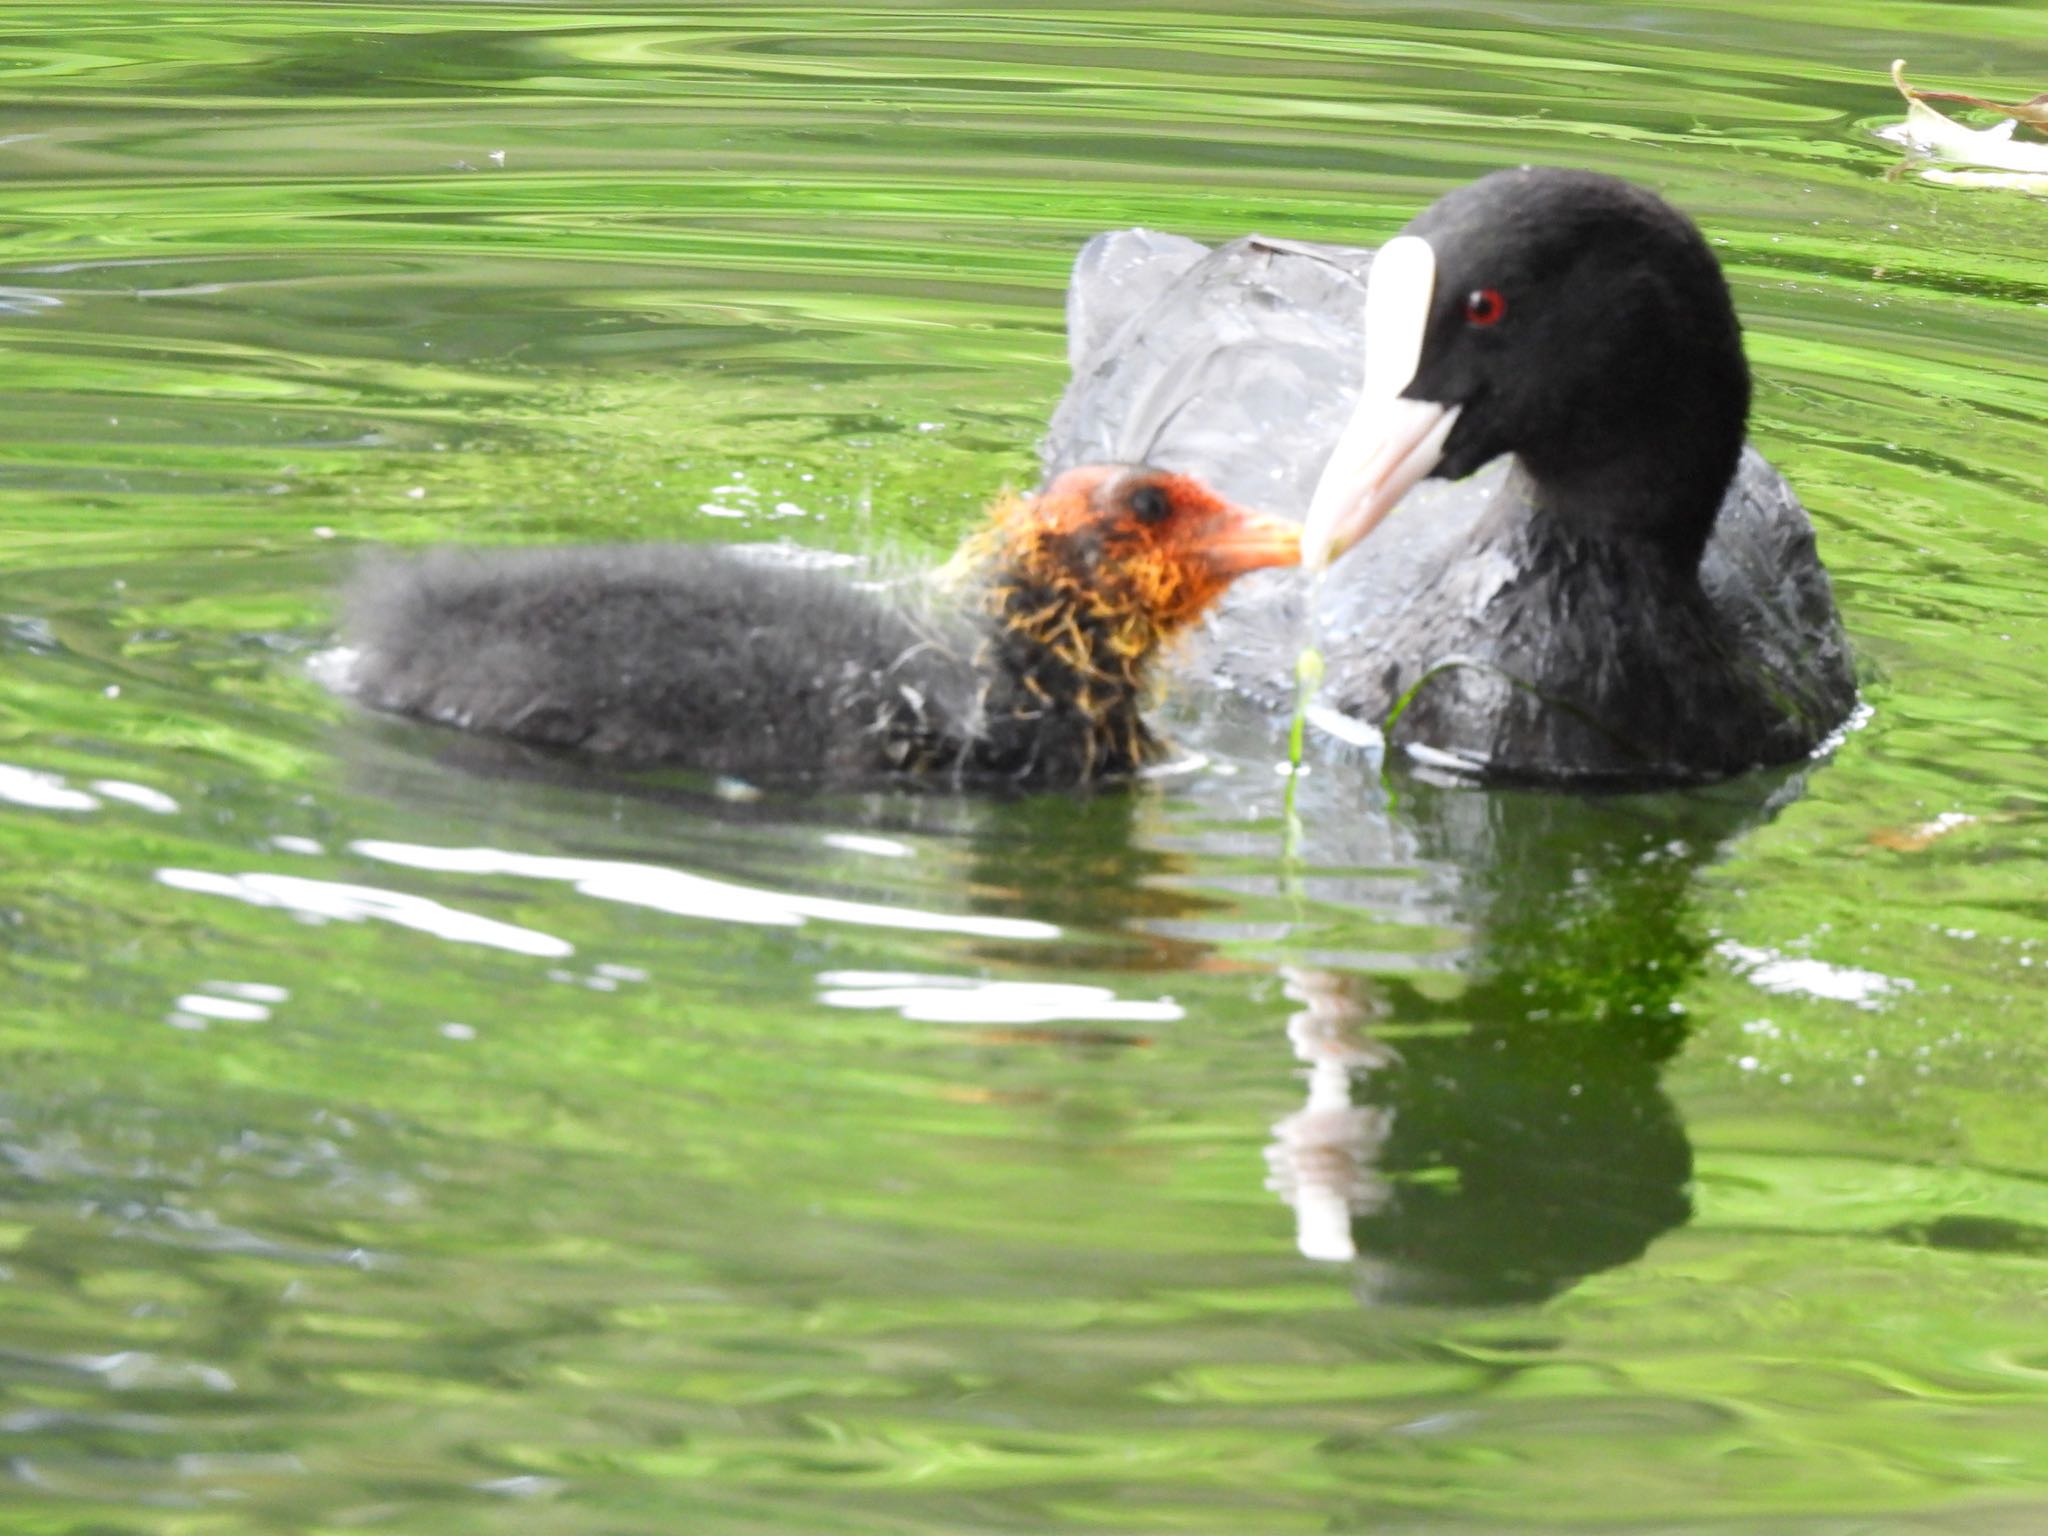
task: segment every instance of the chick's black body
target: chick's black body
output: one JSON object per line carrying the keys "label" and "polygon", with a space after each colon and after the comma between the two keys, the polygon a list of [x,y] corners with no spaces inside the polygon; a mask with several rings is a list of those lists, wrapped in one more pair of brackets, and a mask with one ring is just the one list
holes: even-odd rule
{"label": "chick's black body", "polygon": [[577,749],[633,764],[665,763],[739,777],[786,780],[863,778],[931,765],[967,768],[981,733],[982,682],[974,664],[977,635],[957,616],[938,619],[830,571],[781,564],[720,547],[637,547],[437,552],[415,562],[381,562],[364,571],[350,595],[346,630],[359,649],[350,683],[355,696],[374,707],[538,745]]}
{"label": "chick's black body", "polygon": [[[1749,384],[1734,313],[1712,252],[1685,218],[1652,194],[1602,175],[1530,170],[1497,173],[1445,196],[1409,226],[1436,252],[1436,292],[1408,397],[1461,410],[1432,474],[1314,588],[1292,576],[1251,581],[1234,591],[1190,662],[1281,709],[1304,636],[1318,632],[1328,665],[1325,698],[1404,745],[1438,749],[1485,776],[1584,784],[1705,779],[1806,756],[1839,725],[1856,702],[1850,655],[1807,516],[1783,478],[1743,440]],[[1359,396],[1366,291],[1374,253],[1254,238],[1211,249],[1175,237],[1126,230],[1096,237],[1078,258],[1068,302],[1072,379],[1043,447],[1049,471],[1082,459],[1125,454],[1199,474],[1225,494],[1302,516]],[[1505,310],[1496,324],[1473,325],[1465,305],[1491,291]]]}

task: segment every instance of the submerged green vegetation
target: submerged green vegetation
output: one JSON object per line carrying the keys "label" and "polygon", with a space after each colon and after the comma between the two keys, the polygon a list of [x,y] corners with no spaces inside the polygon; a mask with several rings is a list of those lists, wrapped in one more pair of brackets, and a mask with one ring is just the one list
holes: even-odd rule
{"label": "submerged green vegetation", "polygon": [[[2041,599],[2048,322],[2039,201],[1889,178],[1894,56],[1923,84],[2017,102],[2048,84],[2034,5],[1244,6],[98,5],[16,0],[0,23],[0,1526],[10,1531],[1201,1532],[2035,1532],[2048,1520],[2048,1147],[2036,1101],[2048,1071],[2048,616]],[[1754,435],[1808,500],[1867,676],[1868,718],[1823,766],[1683,796],[1579,800],[1397,780],[1310,730],[1307,773],[1283,780],[1285,727],[1199,696],[1171,712],[1202,768],[1078,801],[729,800],[688,785],[596,785],[477,755],[445,733],[357,716],[313,680],[339,581],[369,545],[781,537],[829,551],[928,556],[949,546],[995,489],[1034,480],[1033,443],[1063,382],[1062,289],[1077,244],[1103,226],[1379,242],[1446,185],[1522,159],[1590,166],[1650,182],[1699,217],[1730,271],[1758,380]],[[1308,1260],[1287,1198],[1348,1201],[1354,1259]]]}

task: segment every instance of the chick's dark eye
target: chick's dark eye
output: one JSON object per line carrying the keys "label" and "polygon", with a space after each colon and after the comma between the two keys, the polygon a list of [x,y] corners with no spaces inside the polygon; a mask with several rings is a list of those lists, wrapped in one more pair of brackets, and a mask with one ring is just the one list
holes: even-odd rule
{"label": "chick's dark eye", "polygon": [[1468,323],[1477,327],[1488,327],[1499,323],[1507,314],[1507,302],[1499,291],[1491,288],[1480,288],[1470,291],[1464,302],[1464,315]]}
{"label": "chick's dark eye", "polygon": [[1133,516],[1142,524],[1151,525],[1162,522],[1172,511],[1170,499],[1160,486],[1147,484],[1138,488],[1132,493],[1129,505]]}

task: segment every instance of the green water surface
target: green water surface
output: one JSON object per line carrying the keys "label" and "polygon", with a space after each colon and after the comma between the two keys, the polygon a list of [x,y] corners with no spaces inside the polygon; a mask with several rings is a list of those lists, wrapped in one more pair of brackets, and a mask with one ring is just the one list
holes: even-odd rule
{"label": "green water surface", "polygon": [[[66,1533],[1375,1533],[1877,1536],[2048,1531],[2048,557],[2047,203],[1920,183],[1870,133],[1899,113],[1885,69],[2010,100],[2048,88],[2048,31],[2039,2],[1026,5],[11,3],[0,34],[0,1531]],[[1076,246],[1104,226],[1378,242],[1447,185],[1521,160],[1598,167],[1663,189],[1717,241],[1750,332],[1758,440],[1807,498],[1867,677],[1868,718],[1823,765],[1687,796],[1590,801],[1401,783],[1313,742],[1289,856],[1279,727],[1195,698],[1169,712],[1204,765],[1133,791],[1016,801],[748,800],[507,770],[444,732],[361,717],[313,680],[338,584],[364,547],[440,540],[759,539],[936,558],[998,487],[1034,479],[1033,444],[1063,383],[1062,286]],[[1351,1258],[1324,1257],[1290,1200],[1348,1205]]]}

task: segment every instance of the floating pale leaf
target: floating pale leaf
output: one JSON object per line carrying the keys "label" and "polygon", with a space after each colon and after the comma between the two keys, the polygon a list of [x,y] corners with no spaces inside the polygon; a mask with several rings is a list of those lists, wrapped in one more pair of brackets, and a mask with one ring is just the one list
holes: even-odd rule
{"label": "floating pale leaf", "polygon": [[[2014,141],[2015,120],[2010,118],[1986,130],[1973,129],[1946,116],[1928,104],[1929,93],[1917,92],[1904,78],[1904,60],[1894,60],[1891,77],[1908,105],[1905,122],[1879,130],[1879,135],[1917,155],[1967,168],[1927,167],[1920,172],[1927,179],[1953,185],[2019,190],[2048,195],[2048,144]],[[2011,110],[1977,99],[1939,93],[1941,100],[1962,100],[2000,110]],[[2026,112],[2048,111],[2029,102]]]}

